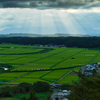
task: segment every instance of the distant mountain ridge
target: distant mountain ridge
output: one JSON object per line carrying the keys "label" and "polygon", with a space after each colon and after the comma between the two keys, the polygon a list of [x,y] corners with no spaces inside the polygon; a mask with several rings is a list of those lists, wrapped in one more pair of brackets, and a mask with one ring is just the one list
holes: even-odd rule
{"label": "distant mountain ridge", "polygon": [[0,34],[0,37],[91,37],[89,35],[85,35],[77,34],[62,34],[64,33],[60,34],[62,33],[50,34],[36,34],[28,33],[30,34],[26,33],[12,33],[8,34]]}

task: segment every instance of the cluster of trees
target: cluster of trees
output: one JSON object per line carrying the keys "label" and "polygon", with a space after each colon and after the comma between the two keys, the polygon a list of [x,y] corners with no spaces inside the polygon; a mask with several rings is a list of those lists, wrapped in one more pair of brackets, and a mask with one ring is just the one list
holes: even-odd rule
{"label": "cluster of trees", "polygon": [[[7,87],[1,89],[0,92],[0,97],[11,97],[16,94],[21,94],[30,93],[30,98],[34,98],[33,97],[36,98],[36,99],[29,99],[29,98],[26,100],[37,100],[37,98],[38,97],[35,97],[35,92],[39,93],[44,92],[45,92],[49,91],[50,87],[50,85],[49,84],[45,82],[37,81],[37,82],[33,84],[25,83],[27,82],[21,83],[17,86],[11,87],[7,86]],[[22,99],[25,98],[24,96]]]}
{"label": "cluster of trees", "polygon": [[20,99],[22,100],[39,100],[38,97],[35,96],[35,92],[33,91],[30,92],[30,96],[31,97],[27,98],[25,96]]}
{"label": "cluster of trees", "polygon": [[62,45],[63,44],[68,47],[73,47],[88,48],[95,48],[100,47],[100,37],[38,37],[34,38],[28,37],[6,37],[4,38],[0,38],[0,43],[7,43],[22,44],[26,44],[24,45],[28,44],[35,45],[33,44],[37,44],[48,45],[46,44],[55,45]]}
{"label": "cluster of trees", "polygon": [[0,63],[0,71],[1,73],[5,71],[4,68],[8,68],[7,72],[8,71],[10,71],[13,67],[11,65],[3,63]]}
{"label": "cluster of trees", "polygon": [[2,63],[0,63],[0,67],[11,68],[12,68],[12,66],[8,64]]}
{"label": "cluster of trees", "polygon": [[[83,73],[82,75],[80,71],[78,74],[79,78],[80,76],[80,81],[78,82],[74,82],[71,84],[65,84],[60,87],[63,89],[71,90],[70,95],[67,96],[68,100],[100,100],[100,75],[97,75],[95,71],[92,71],[95,73],[91,76],[85,76]],[[30,97],[29,98],[23,97],[22,96],[21,100],[38,100],[38,99],[35,94],[35,92],[39,92],[38,93],[49,91],[50,87],[50,85],[48,83],[39,81],[33,84],[26,83],[22,83],[17,86],[13,87],[8,87],[8,86],[4,88],[3,87],[0,91],[0,97],[11,97],[16,94],[21,94],[30,93]]]}
{"label": "cluster of trees", "polygon": [[72,84],[70,90],[71,88],[71,93],[70,94],[67,98],[69,99],[67,100],[100,100],[100,75],[95,74],[92,76],[88,76],[82,75],[80,72],[79,75],[81,79],[79,82],[75,82]]}
{"label": "cluster of trees", "polygon": [[65,83],[67,84],[62,84],[60,88],[64,90],[70,90],[71,84],[69,83]]}
{"label": "cluster of trees", "polygon": [[33,84],[33,89],[37,92],[39,93],[48,91],[50,89],[50,85],[46,82],[43,82],[39,81]]}

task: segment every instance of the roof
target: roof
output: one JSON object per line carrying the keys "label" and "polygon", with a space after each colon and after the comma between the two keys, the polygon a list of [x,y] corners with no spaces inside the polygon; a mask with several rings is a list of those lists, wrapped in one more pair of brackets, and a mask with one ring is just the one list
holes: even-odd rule
{"label": "roof", "polygon": [[63,90],[63,92],[67,93],[67,90]]}
{"label": "roof", "polygon": [[67,98],[63,98],[65,99],[61,99],[64,100],[69,100]]}
{"label": "roof", "polygon": [[94,74],[92,73],[88,73],[86,74],[85,75],[89,76]]}

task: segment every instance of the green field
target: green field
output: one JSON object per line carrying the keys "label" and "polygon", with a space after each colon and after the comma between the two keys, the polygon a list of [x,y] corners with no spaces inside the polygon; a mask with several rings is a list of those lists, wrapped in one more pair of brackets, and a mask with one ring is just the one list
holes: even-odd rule
{"label": "green field", "polygon": [[94,59],[93,63],[95,63],[100,62],[100,54]]}
{"label": "green field", "polygon": [[48,71],[39,71],[35,72],[32,72],[25,76],[21,78],[16,80],[13,82],[11,83],[19,83],[26,82],[26,79],[28,83],[33,83],[39,81],[44,81],[46,80],[42,80],[41,77],[42,76],[50,72]]}
{"label": "green field", "polygon": [[[18,94],[14,95],[11,99],[10,97],[8,98],[9,97],[5,98],[0,98],[0,100],[21,100],[21,98],[25,96],[27,98],[31,97],[30,96],[30,94],[28,93],[26,94]],[[48,92],[38,93],[36,93],[36,97],[37,96],[39,100],[46,100],[47,96],[51,94],[53,92],[49,91]]]}
{"label": "green field", "polygon": [[[13,66],[13,69],[10,71],[20,71],[18,72],[1,73],[0,76],[0,81],[3,82],[10,81],[25,74],[26,75],[14,81],[11,82],[13,83],[17,83],[26,82],[33,83],[37,81],[45,81],[49,83],[53,82],[57,83],[58,80],[70,71],[73,69],[69,68],[70,69],[62,69],[65,68],[76,66],[89,64],[91,61],[91,63],[95,63],[100,62],[100,57],[99,50],[91,50],[83,48],[69,48],[51,47],[40,47],[28,46],[12,44],[1,44],[0,47],[0,63],[5,63],[9,64]],[[78,76],[76,75],[68,75],[58,82],[59,83],[66,83],[66,82],[70,83],[73,81],[71,80],[76,81],[78,80]],[[82,67],[78,67],[74,69],[73,70],[73,71],[81,71]],[[52,69],[48,71],[43,71],[48,69]],[[30,73],[28,72],[31,72],[29,71],[35,71]],[[59,70],[58,69],[58,68],[63,68]],[[28,75],[25,73],[29,73]],[[57,70],[52,70],[55,69]],[[37,73],[36,71],[37,69]],[[41,71],[38,71],[39,70]]]}
{"label": "green field", "polygon": [[69,83],[73,83],[74,81],[78,81],[79,77],[76,75],[68,75],[60,81],[58,83],[62,84]]}
{"label": "green field", "polygon": [[10,81],[14,79],[27,73],[28,72],[16,72],[18,73],[14,72],[10,72],[12,73],[6,73],[0,74],[0,82],[3,82],[5,80],[6,81]]}
{"label": "green field", "polygon": [[73,69],[65,69],[63,70],[58,70],[52,71],[48,74],[41,78],[45,80],[46,80],[50,82],[55,82],[59,79],[64,75],[66,74],[71,70]]}

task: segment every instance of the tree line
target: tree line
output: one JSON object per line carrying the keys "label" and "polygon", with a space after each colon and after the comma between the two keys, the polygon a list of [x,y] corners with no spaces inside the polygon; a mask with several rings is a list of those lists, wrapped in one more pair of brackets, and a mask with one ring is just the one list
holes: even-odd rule
{"label": "tree line", "polygon": [[[96,71],[93,71],[93,75],[89,76],[85,76],[85,74],[81,74],[81,72],[78,73],[79,78],[80,76],[80,81],[71,83],[72,84],[63,84],[61,87],[61,89],[64,89],[71,90],[69,95],[65,96],[65,97],[69,99],[67,100],[100,100],[100,75],[98,75]],[[37,81],[37,82],[33,84],[25,83],[26,82],[21,83],[17,86],[11,87],[7,86],[1,89],[0,92],[0,97],[12,97],[17,94],[23,94],[30,93],[30,97],[26,98],[25,96],[20,99],[21,100],[38,100],[38,97],[36,97],[35,93],[39,93],[46,92],[50,90],[50,86],[49,84],[45,82]],[[48,96],[46,100],[49,100],[50,96]]]}
{"label": "tree line", "polygon": [[29,98],[23,97],[22,96],[21,100],[38,100],[38,97],[36,97],[35,93],[40,93],[49,91],[50,87],[50,86],[47,82],[37,81],[37,82],[32,84],[24,82],[19,84],[18,86],[11,87],[7,86],[1,89],[0,90],[0,97],[12,97],[17,94],[23,94],[30,93],[30,97]]}
{"label": "tree line", "polygon": [[[12,68],[13,70],[13,66],[9,65],[10,64],[0,63],[0,73],[7,72],[9,72]],[[7,70],[3,69],[5,68],[9,68]]]}
{"label": "tree line", "polygon": [[28,44],[33,45],[37,44],[48,45],[62,45],[63,44],[68,47],[72,47],[87,48],[95,48],[100,47],[100,37],[34,37],[36,38],[30,37],[6,37],[4,38],[0,38],[0,43],[8,43],[19,44],[30,45]]}
{"label": "tree line", "polygon": [[70,95],[67,96],[68,100],[100,100],[100,75],[97,75],[96,72],[91,76],[85,76],[84,74],[78,73],[79,77],[80,77],[80,81],[78,82],[73,82],[73,83],[70,88],[71,92]]}

